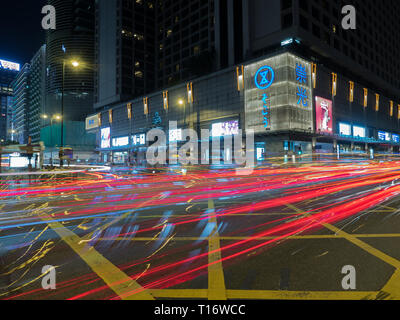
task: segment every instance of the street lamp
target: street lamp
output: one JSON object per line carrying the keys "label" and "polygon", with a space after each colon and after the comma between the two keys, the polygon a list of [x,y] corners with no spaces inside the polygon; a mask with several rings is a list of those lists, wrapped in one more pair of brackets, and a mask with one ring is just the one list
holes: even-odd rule
{"label": "street lamp", "polygon": [[[65,80],[65,72],[67,60],[63,58],[62,78],[62,87],[61,108],[61,136],[60,153],[61,157],[60,158],[60,167],[63,167],[63,157],[64,137],[64,100]],[[72,67],[76,68],[80,66],[80,63],[76,60],[72,60],[71,63]]]}

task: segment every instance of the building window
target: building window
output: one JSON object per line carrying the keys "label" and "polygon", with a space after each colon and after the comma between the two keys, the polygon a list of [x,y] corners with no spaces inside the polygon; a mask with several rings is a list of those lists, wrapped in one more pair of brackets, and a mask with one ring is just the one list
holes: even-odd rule
{"label": "building window", "polygon": [[292,13],[290,13],[283,16],[282,24],[282,28],[285,29],[291,27],[293,24],[293,17]]}

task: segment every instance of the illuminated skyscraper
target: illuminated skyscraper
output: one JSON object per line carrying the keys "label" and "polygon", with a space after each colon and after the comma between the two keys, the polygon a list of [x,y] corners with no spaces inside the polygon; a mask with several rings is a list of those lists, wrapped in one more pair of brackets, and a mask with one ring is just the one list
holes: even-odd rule
{"label": "illuminated skyscraper", "polygon": [[12,97],[13,95],[12,82],[16,77],[20,69],[20,65],[19,64],[0,59],[0,141],[2,140],[6,141],[11,140],[12,136],[12,122],[13,118],[12,105]]}
{"label": "illuminated skyscraper", "polygon": [[63,77],[63,59],[69,60],[74,59],[79,60],[80,64],[79,70],[73,70],[68,62],[65,69],[64,98],[64,117],[66,121],[83,121],[86,115],[92,110],[93,102],[94,38],[94,0],[49,0],[48,3],[54,6],[57,12],[56,29],[47,31],[46,40],[47,45],[46,90],[46,106],[44,112],[50,114],[60,113],[61,107],[61,94],[63,85],[62,81]]}

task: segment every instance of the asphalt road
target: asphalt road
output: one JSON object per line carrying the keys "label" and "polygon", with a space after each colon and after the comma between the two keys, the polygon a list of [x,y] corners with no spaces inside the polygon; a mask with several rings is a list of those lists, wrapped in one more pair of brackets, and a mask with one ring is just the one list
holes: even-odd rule
{"label": "asphalt road", "polygon": [[[27,299],[219,299],[400,299],[400,160],[387,158],[379,160],[338,160],[303,161],[293,164],[274,159],[250,173],[238,175],[234,169],[188,168],[186,176],[177,168],[149,171],[115,170],[111,172],[90,172],[72,177],[56,175],[36,177],[29,181],[27,177],[2,177],[0,195],[0,299],[10,300]],[[353,266],[355,288],[343,288],[343,266]],[[56,289],[42,289],[42,282],[49,283],[49,277],[54,273]],[[45,266],[54,266],[54,272],[42,273]]]}

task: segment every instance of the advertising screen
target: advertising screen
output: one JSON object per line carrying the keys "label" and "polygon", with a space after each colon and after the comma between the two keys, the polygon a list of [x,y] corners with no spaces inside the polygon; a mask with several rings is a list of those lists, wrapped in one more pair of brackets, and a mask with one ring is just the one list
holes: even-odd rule
{"label": "advertising screen", "polygon": [[399,143],[400,141],[400,136],[396,134],[392,134],[392,139],[395,143]]}
{"label": "advertising screen", "polygon": [[349,136],[351,136],[351,126],[347,124],[343,123],[339,123],[339,131],[340,135]]}
{"label": "advertising screen", "polygon": [[212,136],[215,137],[223,136],[228,135],[237,135],[239,132],[239,122],[238,120],[235,120],[231,121],[212,124]]}
{"label": "advertising screen", "polygon": [[20,71],[20,64],[0,59],[0,68],[16,71]]}
{"label": "advertising screen", "polygon": [[91,117],[86,118],[85,125],[86,123],[86,130],[95,129],[93,128],[98,128],[100,125],[99,119],[99,115],[95,115],[93,116],[89,116]]}
{"label": "advertising screen", "polygon": [[390,133],[382,131],[379,131],[378,134],[378,139],[382,141],[391,141],[391,137]]}
{"label": "advertising screen", "polygon": [[27,157],[15,156],[11,156],[10,159],[10,168],[24,168],[28,167],[29,163],[29,159]]}
{"label": "advertising screen", "polygon": [[110,127],[105,128],[101,129],[101,148],[110,148],[111,146],[110,129]]}
{"label": "advertising screen", "polygon": [[319,97],[316,97],[316,128],[318,132],[328,133],[332,133],[333,131],[332,109],[332,101],[330,100]]}
{"label": "advertising screen", "polygon": [[365,138],[366,136],[366,129],[364,127],[354,126],[353,127],[353,136],[356,137]]}
{"label": "advertising screen", "polygon": [[112,143],[113,147],[118,147],[125,146],[129,145],[129,137],[127,136],[123,137],[115,138],[112,139]]}
{"label": "advertising screen", "polygon": [[144,134],[137,134],[132,137],[133,141],[133,145],[135,146],[144,145],[146,144],[146,135]]}

